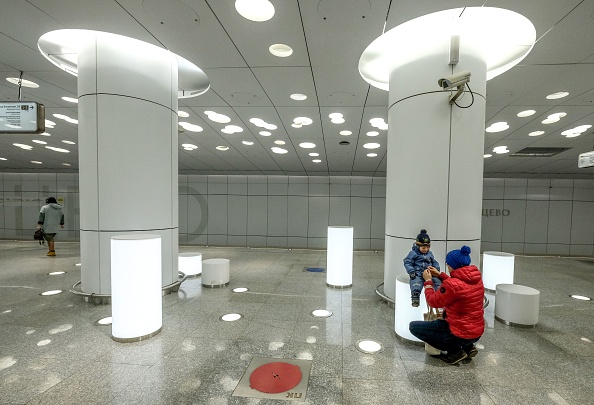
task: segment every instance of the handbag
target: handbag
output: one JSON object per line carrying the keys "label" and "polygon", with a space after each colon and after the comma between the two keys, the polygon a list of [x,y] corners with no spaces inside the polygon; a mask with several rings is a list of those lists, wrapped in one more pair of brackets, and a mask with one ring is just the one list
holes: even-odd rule
{"label": "handbag", "polygon": [[45,245],[44,232],[45,231],[41,228],[35,231],[33,238],[34,240],[38,240],[40,245]]}
{"label": "handbag", "polygon": [[435,308],[433,308],[428,305],[427,306],[428,311],[422,315],[425,321],[433,321],[439,319],[443,319],[443,312],[439,311]]}

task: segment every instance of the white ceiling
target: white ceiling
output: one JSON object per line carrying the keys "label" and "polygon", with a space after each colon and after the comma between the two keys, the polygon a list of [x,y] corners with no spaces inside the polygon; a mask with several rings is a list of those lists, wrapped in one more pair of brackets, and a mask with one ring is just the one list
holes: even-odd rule
{"label": "white ceiling", "polygon": [[[78,172],[77,145],[66,145],[63,140],[78,142],[77,126],[51,117],[58,113],[77,118],[77,105],[62,100],[62,96],[77,97],[76,78],[60,70],[46,60],[37,49],[37,38],[49,31],[68,28],[91,29],[125,35],[167,48],[193,62],[205,71],[211,82],[211,89],[200,97],[180,100],[180,109],[191,114],[182,120],[202,126],[205,131],[197,133],[186,131],[179,134],[179,169],[181,174],[248,174],[385,176],[386,130],[372,139],[365,134],[374,129],[368,121],[375,117],[387,118],[387,93],[369,86],[358,74],[358,61],[364,49],[385,30],[426,13],[463,6],[486,6],[510,9],[526,16],[536,26],[537,42],[531,53],[519,65],[488,82],[486,125],[505,120],[511,128],[500,133],[485,133],[485,153],[491,153],[495,146],[506,145],[511,152],[485,159],[485,177],[594,178],[594,168],[577,169],[578,154],[594,150],[594,137],[592,129],[578,137],[567,138],[559,134],[564,130],[585,124],[594,125],[594,0],[464,0],[271,0],[277,12],[270,21],[258,23],[246,20],[236,12],[233,0],[0,0],[0,101],[18,101],[18,87],[4,79],[20,75],[41,85],[36,89],[23,88],[23,100],[36,101],[45,105],[47,118],[58,123],[49,136],[0,134],[0,159],[0,172]],[[511,153],[527,147],[568,147],[572,149],[549,158],[513,157]],[[228,135],[219,132],[225,125],[211,122],[204,113],[208,109],[231,117],[231,123],[242,127],[244,132]],[[289,58],[278,58],[269,53],[268,48],[272,43],[285,43],[295,50]],[[249,122],[255,116],[278,126],[268,138],[258,135],[261,129]],[[314,163],[308,153],[312,151],[298,146],[303,141],[314,141],[322,163]],[[368,141],[379,142],[378,157],[369,158],[362,145]],[[564,112],[568,115],[555,124],[544,125],[540,122],[553,112]],[[294,117],[312,117],[313,124],[297,129],[291,127]],[[283,140],[288,153],[281,156],[270,151],[276,140]],[[31,141],[35,139],[46,141],[48,145],[68,149],[70,153],[57,153]],[[331,123],[328,113],[341,112],[347,122],[337,125]],[[569,97],[547,101],[546,95],[560,91],[570,92]],[[536,115],[519,119],[515,114],[527,109],[536,109]],[[294,101],[289,96],[293,93],[307,94],[307,101]],[[194,143],[199,149],[186,152],[181,143]],[[14,147],[13,143],[29,144],[34,148],[29,151]],[[528,132],[546,130],[544,135],[529,138]],[[225,152],[214,149],[220,144],[231,148]],[[341,130],[352,130],[351,136],[338,135]],[[243,140],[254,141],[254,146],[242,145]],[[351,145],[341,146],[339,141],[349,141]]]}

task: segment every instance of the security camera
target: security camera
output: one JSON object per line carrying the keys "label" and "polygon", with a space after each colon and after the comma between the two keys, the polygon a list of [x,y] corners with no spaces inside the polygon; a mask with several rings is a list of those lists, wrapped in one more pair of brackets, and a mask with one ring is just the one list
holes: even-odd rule
{"label": "security camera", "polygon": [[439,79],[438,82],[439,86],[446,90],[450,90],[462,86],[470,81],[471,72],[467,71],[461,71],[461,72],[448,76]]}

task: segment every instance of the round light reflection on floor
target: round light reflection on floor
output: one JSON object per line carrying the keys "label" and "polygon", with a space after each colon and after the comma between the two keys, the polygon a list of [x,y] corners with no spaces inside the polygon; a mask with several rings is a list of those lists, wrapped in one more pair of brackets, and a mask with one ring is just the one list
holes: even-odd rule
{"label": "round light reflection on floor", "polygon": [[333,314],[331,311],[323,309],[318,309],[311,312],[311,314],[312,316],[322,318],[326,318],[332,316]]}
{"label": "round light reflection on floor", "polygon": [[220,320],[228,322],[231,322],[236,321],[242,318],[243,317],[241,314],[233,313],[229,313],[231,314],[227,314],[220,317]]}
{"label": "round light reflection on floor", "polygon": [[593,299],[591,298],[586,296],[578,295],[570,295],[570,297],[571,297],[578,300],[590,301]]}
{"label": "round light reflection on floor", "polygon": [[241,293],[249,291],[249,289],[245,287],[236,287],[238,288],[234,288],[232,291],[237,293]]}
{"label": "round light reflection on floor", "polygon": [[47,296],[59,294],[63,292],[62,290],[51,290],[42,293],[39,295],[46,296]]}
{"label": "round light reflection on floor", "polygon": [[378,342],[371,340],[359,340],[355,345],[358,350],[364,353],[373,354],[379,353],[383,350],[383,346]]}
{"label": "round light reflection on floor", "polygon": [[111,317],[106,317],[101,319],[96,322],[97,325],[107,326],[112,324],[112,317],[110,316]]}
{"label": "round light reflection on floor", "polygon": [[51,272],[47,274],[49,275],[59,275],[67,273],[64,271],[54,271],[56,272]]}

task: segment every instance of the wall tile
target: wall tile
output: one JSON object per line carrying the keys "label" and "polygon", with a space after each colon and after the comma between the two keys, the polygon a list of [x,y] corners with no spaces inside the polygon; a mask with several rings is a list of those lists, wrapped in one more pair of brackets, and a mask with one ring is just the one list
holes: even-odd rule
{"label": "wall tile", "polygon": [[228,176],[228,191],[229,195],[247,195],[247,177],[245,176],[233,175],[235,176]]}
{"label": "wall tile", "polygon": [[549,243],[547,246],[547,254],[554,255],[569,255],[570,249],[569,245],[561,244],[553,244]]}
{"label": "wall tile", "polygon": [[[247,195],[229,195],[228,200],[228,231],[230,236],[247,235],[248,207],[248,199]],[[244,241],[245,243],[245,236]]]}
{"label": "wall tile", "polygon": [[547,243],[570,245],[570,241],[572,218],[572,201],[551,201],[549,207],[548,236]]}
{"label": "wall tile", "polygon": [[273,196],[277,195],[280,196],[284,196],[288,195],[288,176],[268,176],[268,195]]}
{"label": "wall tile", "polygon": [[372,178],[368,177],[351,177],[351,195],[359,197],[371,197],[372,182]]}
{"label": "wall tile", "polygon": [[289,179],[289,184],[288,193],[292,196],[296,195],[301,196],[309,196],[309,182],[307,176],[290,176]]}
{"label": "wall tile", "polygon": [[209,175],[208,178],[208,194],[211,195],[217,194],[224,195],[228,195],[227,180],[227,176],[217,175]]}
{"label": "wall tile", "polygon": [[346,176],[330,176],[330,196],[335,197],[351,197],[351,178]]}
{"label": "wall tile", "polygon": [[[306,239],[308,233],[309,219],[309,211],[308,196],[290,196],[288,200],[288,237],[301,237]],[[307,242],[306,240],[299,246],[302,247],[307,246]]]}
{"label": "wall tile", "polygon": [[329,218],[329,197],[319,197],[311,196],[308,201],[309,207],[309,215],[308,238],[315,237],[327,237],[327,230]]}
{"label": "wall tile", "polygon": [[[288,198],[285,194],[284,196],[268,196],[268,216],[267,223],[268,225],[266,235],[269,236],[287,236],[288,226]],[[286,246],[286,237],[285,239],[284,246]]]}
{"label": "wall tile", "polygon": [[268,192],[268,181],[267,176],[263,176],[250,175],[248,178],[248,195],[253,196],[266,196]]}
{"label": "wall tile", "polygon": [[525,243],[524,246],[524,253],[527,254],[538,255],[542,255],[547,254],[547,245],[543,243],[542,244],[534,243]]}
{"label": "wall tile", "polygon": [[354,238],[359,239],[369,239],[371,236],[371,219],[372,199],[363,197],[351,197],[351,220],[350,224],[353,228]]}
{"label": "wall tile", "polygon": [[[267,197],[265,196],[248,196],[248,221],[247,234],[254,236],[266,236],[268,216]],[[265,246],[265,239],[263,243],[258,246]],[[248,245],[249,243],[249,237],[248,239]]]}
{"label": "wall tile", "polygon": [[501,246],[501,251],[514,254],[524,254],[525,244],[521,243],[502,243]]}
{"label": "wall tile", "polygon": [[508,213],[506,216],[502,215],[502,227],[501,242],[510,242],[519,243],[525,241],[526,211],[526,201],[518,200],[506,200],[503,207],[502,214]]}
{"label": "wall tile", "polygon": [[351,197],[349,196],[343,197],[331,196],[329,200],[330,202],[329,226],[347,226],[350,224],[351,214]]}
{"label": "wall tile", "polygon": [[327,177],[314,176],[309,178],[309,195],[313,197],[318,196],[324,197],[329,196],[330,185],[329,184],[329,178]]}
{"label": "wall tile", "polygon": [[[526,210],[526,222],[525,241],[527,244],[531,243],[533,244],[540,243],[547,244],[548,230],[549,202],[547,201],[527,201]],[[539,253],[546,253],[546,248],[545,251]]]}
{"label": "wall tile", "polygon": [[594,202],[590,202],[574,201],[572,206],[571,227],[571,244],[581,245],[585,244],[590,245],[594,245]]}

